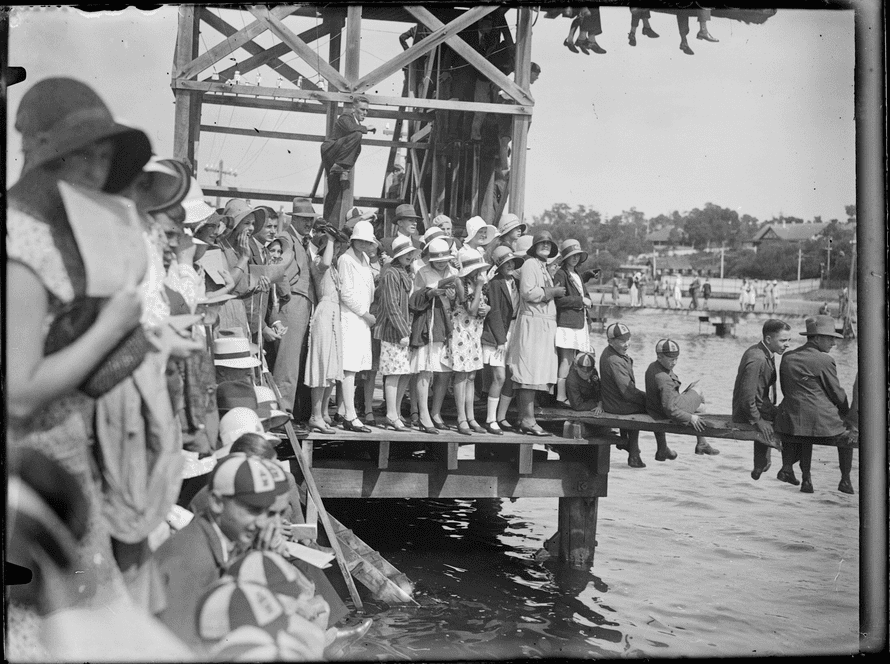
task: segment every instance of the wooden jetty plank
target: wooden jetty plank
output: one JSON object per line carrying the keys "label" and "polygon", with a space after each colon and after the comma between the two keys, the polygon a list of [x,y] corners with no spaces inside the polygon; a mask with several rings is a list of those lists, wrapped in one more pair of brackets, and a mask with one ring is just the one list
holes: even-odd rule
{"label": "wooden jetty plank", "polygon": [[[540,421],[562,421],[567,419],[580,421],[595,426],[618,428],[704,437],[753,441],[759,436],[756,426],[732,422],[731,415],[700,413],[698,414],[707,424],[703,432],[697,432],[689,425],[680,424],[664,419],[657,419],[645,414],[620,415],[606,413],[601,416],[594,416],[590,411],[573,411],[557,408],[545,408],[536,413],[536,418]],[[817,443],[832,446],[837,446],[830,443]],[[858,442],[851,447],[858,448]]]}
{"label": "wooden jetty plank", "polygon": [[508,444],[531,445],[535,443],[570,445],[607,446],[622,441],[617,434],[604,433],[585,439],[569,439],[558,436],[542,438],[506,432],[500,436],[489,434],[476,434],[466,436],[453,431],[440,431],[439,435],[433,436],[411,429],[405,432],[399,432],[372,427],[370,433],[358,433],[337,429],[336,434],[326,435],[315,432],[308,434],[304,439],[315,443],[328,442],[388,442],[393,443],[408,442],[441,443],[468,445],[477,443],[494,444]]}
{"label": "wooden jetty plank", "polygon": [[533,470],[533,444],[521,444],[519,447],[519,473],[522,475],[530,475]]}
{"label": "wooden jetty plank", "polygon": [[376,461],[329,459],[316,459],[313,474],[320,491],[327,498],[483,498],[506,497],[597,497],[606,495],[608,474],[594,472],[587,463],[576,461],[550,461],[535,463],[533,475],[519,475],[515,463],[499,461],[463,461],[457,470],[448,471],[441,462],[391,460],[388,469],[382,471],[376,467]]}
{"label": "wooden jetty plank", "polygon": [[387,469],[389,461],[390,443],[389,441],[380,441],[378,445],[378,469]]}

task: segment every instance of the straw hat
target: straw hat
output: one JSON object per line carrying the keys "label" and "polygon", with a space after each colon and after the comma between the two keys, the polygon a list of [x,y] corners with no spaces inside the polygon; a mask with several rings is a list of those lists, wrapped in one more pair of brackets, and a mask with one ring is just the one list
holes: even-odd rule
{"label": "straw hat", "polygon": [[552,258],[556,256],[558,252],[555,244],[549,231],[543,230],[545,231],[539,231],[534,237],[531,246],[527,249],[526,254],[531,257],[535,257],[535,247],[542,242],[549,242],[551,246],[551,250],[548,258]]}
{"label": "straw hat", "polygon": [[266,386],[260,385],[254,385],[254,392],[257,405],[256,411],[264,425],[265,429],[273,429],[282,426],[291,419],[290,415],[284,411],[280,410],[278,402],[272,389]]}
{"label": "straw hat", "polygon": [[232,445],[240,436],[246,433],[255,433],[275,443],[279,442],[278,436],[266,432],[258,415],[253,409],[238,407],[230,410],[220,418],[219,429],[220,440],[223,447],[213,453],[218,459],[227,456]]}
{"label": "straw hat", "polygon": [[419,219],[421,218],[416,212],[414,207],[409,204],[401,204],[395,208],[395,220],[404,219]]}
{"label": "straw hat", "polygon": [[373,226],[370,221],[364,220],[359,220],[353,227],[350,241],[361,240],[372,242],[377,244],[377,240],[374,234]]}
{"label": "straw hat", "polygon": [[187,226],[193,226],[207,220],[215,211],[204,199],[204,194],[202,189],[193,175],[190,179],[190,184],[189,189],[182,203],[186,216],[183,223]]}
{"label": "straw hat", "polygon": [[478,252],[472,249],[465,249],[460,251],[459,255],[459,259],[461,263],[461,267],[459,275],[462,279],[481,270],[491,267]]}
{"label": "straw hat", "polygon": [[521,228],[521,234],[525,233],[527,226],[521,222],[518,216],[512,213],[505,213],[501,218],[498,227],[498,237],[502,237],[516,228]]}
{"label": "straw hat", "polygon": [[129,185],[151,157],[151,142],[144,132],[115,122],[108,108],[90,86],[70,78],[54,77],[40,80],[24,94],[17,110],[15,127],[22,135],[22,147],[24,155],[23,175],[42,165],[101,140],[110,139],[114,142],[114,151],[108,177],[103,190],[110,193],[117,193]]}
{"label": "straw hat", "polygon": [[497,228],[492,225],[486,223],[485,220],[478,216],[474,216],[466,222],[467,241],[472,240],[479,233],[484,231],[480,245],[482,246],[489,244],[497,235]]}
{"label": "straw hat", "polygon": [[286,211],[282,213],[289,216],[312,217],[316,217],[317,215],[312,205],[311,201],[307,198],[295,197],[292,202],[292,211],[288,212]]}
{"label": "straw hat", "polygon": [[191,175],[189,167],[182,161],[175,159],[160,159],[152,158],[143,169],[144,172],[154,174],[150,182],[150,187],[143,192],[147,213],[154,213],[164,211],[179,205],[184,201],[190,189]]}
{"label": "straw hat", "polygon": [[411,238],[402,236],[399,236],[393,240],[392,246],[391,248],[393,253],[392,257],[393,261],[401,256],[411,253],[420,251],[413,245]]}
{"label": "straw hat", "polygon": [[260,366],[260,361],[256,356],[258,349],[250,343],[248,339],[242,335],[237,336],[230,330],[222,330],[213,343],[214,365],[235,368],[252,368]]}
{"label": "straw hat", "polygon": [[206,474],[212,471],[217,462],[217,458],[212,455],[203,458],[199,458],[198,452],[183,450],[181,452],[184,458],[184,462],[182,474],[182,479],[188,479]]}
{"label": "straw hat", "polygon": [[560,249],[561,261],[565,261],[569,257],[580,253],[583,257],[579,260],[579,264],[584,263],[588,257],[588,253],[582,249],[579,241],[575,239],[567,239],[561,244]]}
{"label": "straw hat", "polygon": [[509,247],[501,245],[494,249],[491,256],[495,270],[499,269],[502,265],[508,262],[512,262],[515,263],[515,269],[519,269],[525,260],[524,256],[517,255],[511,251]]}
{"label": "straw hat", "polygon": [[430,243],[434,239],[441,239],[447,243],[449,247],[453,246],[455,241],[453,237],[445,235],[444,231],[440,228],[436,226],[431,226],[424,234],[422,237],[422,254],[426,254],[427,249]]}
{"label": "straw hat", "polygon": [[442,238],[435,238],[425,247],[428,259],[431,262],[447,262],[452,260],[453,256],[451,253],[448,243]]}
{"label": "straw hat", "polygon": [[824,336],[829,336],[842,339],[844,335],[836,333],[835,322],[834,318],[828,315],[817,315],[805,319],[806,331],[798,334],[809,337],[819,335]]}

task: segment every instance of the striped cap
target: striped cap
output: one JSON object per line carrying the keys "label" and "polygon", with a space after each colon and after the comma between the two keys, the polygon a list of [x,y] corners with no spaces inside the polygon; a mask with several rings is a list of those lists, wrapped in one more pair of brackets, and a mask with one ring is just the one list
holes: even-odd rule
{"label": "striped cap", "polygon": [[595,361],[596,357],[594,352],[583,352],[578,354],[575,358],[575,363],[578,367],[585,368],[590,368],[595,367]]}
{"label": "striped cap", "polygon": [[606,333],[609,340],[614,339],[625,340],[630,339],[631,333],[628,327],[622,323],[613,323],[607,327]]}
{"label": "striped cap", "polygon": [[269,588],[272,592],[290,597],[307,600],[312,598],[315,593],[315,585],[298,569],[279,554],[272,551],[250,551],[234,561],[226,572],[240,582],[259,584]]}
{"label": "striped cap", "polygon": [[225,456],[215,467],[209,480],[210,488],[222,496],[235,497],[240,501],[256,507],[267,508],[272,505],[276,497],[276,484],[274,476],[267,464],[261,459],[247,456],[241,453]]}
{"label": "striped cap", "polygon": [[275,497],[288,493],[290,489],[286,473],[276,460],[264,459],[263,460],[272,476],[275,483]]}
{"label": "striped cap", "polygon": [[287,629],[288,617],[282,605],[270,589],[260,584],[237,581],[230,576],[224,576],[210,587],[199,601],[197,611],[197,630],[200,637],[206,641],[218,641],[240,626],[251,626],[261,628],[274,633],[281,629]]}
{"label": "striped cap", "polygon": [[680,352],[679,346],[674,340],[667,338],[669,339],[662,339],[657,342],[655,347],[656,353],[672,358],[678,357]]}

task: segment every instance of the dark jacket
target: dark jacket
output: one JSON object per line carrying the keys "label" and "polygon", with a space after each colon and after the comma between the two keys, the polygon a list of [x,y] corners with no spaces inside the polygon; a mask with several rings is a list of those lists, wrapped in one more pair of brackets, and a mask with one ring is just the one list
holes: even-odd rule
{"label": "dark jacket", "polygon": [[784,354],[779,373],[783,397],[774,422],[776,432],[797,436],[820,437],[832,437],[844,432],[845,427],[841,418],[847,414],[849,407],[845,392],[839,383],[834,359],[827,353],[822,352],[809,342]]}
{"label": "dark jacket", "polygon": [[674,373],[666,369],[656,360],[650,364],[645,373],[646,397],[646,412],[654,418],[669,418],[678,423],[689,424],[696,410],[701,402],[700,396],[693,389],[681,394],[679,390],[681,383]]}
{"label": "dark jacket", "polygon": [[290,295],[299,295],[309,300],[312,304],[316,304],[316,292],[313,284],[312,271],[310,267],[311,259],[308,252],[308,248],[303,247],[302,240],[297,234],[293,227],[289,226],[286,232],[294,253],[294,260],[287,266],[284,280],[290,287]]}
{"label": "dark jacket", "polygon": [[607,346],[600,357],[600,378],[602,397],[602,407],[604,411],[616,414],[624,414],[643,413],[646,409],[646,393],[636,388],[632,358],[628,355],[623,356],[614,350],[611,346]]}
{"label": "dark jacket", "polygon": [[571,278],[566,267],[561,267],[554,276],[554,286],[563,286],[566,290],[566,296],[554,298],[557,311],[557,327],[572,329],[581,329],[586,325],[585,308],[583,303],[584,293],[578,289],[575,283]]}
{"label": "dark jacket", "polygon": [[[516,314],[506,281],[502,275],[498,274],[489,282],[488,294],[490,310],[484,320],[481,344],[496,347],[506,343],[508,331]],[[518,284],[514,282],[514,286],[518,292]]]}
{"label": "dark jacket", "polygon": [[391,266],[382,272],[375,301],[378,302],[377,317],[373,332],[373,338],[392,343],[398,343],[401,339],[410,335],[411,327],[408,301],[412,283],[411,275],[403,269]]}
{"label": "dark jacket", "polygon": [[567,397],[572,408],[577,411],[587,411],[592,410],[601,402],[601,393],[600,378],[593,366],[590,380],[584,380],[578,373],[574,363],[570,368],[566,380],[565,388]]}
{"label": "dark jacket", "polygon": [[204,644],[197,631],[196,614],[199,600],[208,587],[224,574],[226,566],[224,562],[221,542],[209,518],[204,515],[196,515],[187,526],[164,542],[153,554],[167,598],[167,607],[157,616],[169,629],[191,646],[203,650]]}
{"label": "dark jacket", "polygon": [[732,421],[739,423],[756,424],[759,420],[773,421],[776,413],[773,388],[777,376],[773,354],[761,341],[747,349],[741,358],[734,386],[732,404]]}
{"label": "dark jacket", "polygon": [[[440,297],[430,295],[432,288],[424,288],[414,292],[409,299],[409,309],[412,314],[409,347],[414,348],[425,346],[434,341],[445,341],[450,338],[452,329],[451,316],[447,314]],[[433,319],[432,338],[430,338],[430,319],[431,315]]]}

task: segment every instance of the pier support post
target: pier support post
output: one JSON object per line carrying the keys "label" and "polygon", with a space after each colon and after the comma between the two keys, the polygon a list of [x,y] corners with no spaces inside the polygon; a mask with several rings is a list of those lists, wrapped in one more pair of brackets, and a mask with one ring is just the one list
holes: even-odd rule
{"label": "pier support post", "polygon": [[567,564],[573,567],[587,570],[592,566],[595,552],[598,505],[598,498],[571,497],[559,499],[558,527],[559,533],[559,559],[561,563]]}

